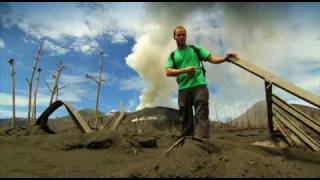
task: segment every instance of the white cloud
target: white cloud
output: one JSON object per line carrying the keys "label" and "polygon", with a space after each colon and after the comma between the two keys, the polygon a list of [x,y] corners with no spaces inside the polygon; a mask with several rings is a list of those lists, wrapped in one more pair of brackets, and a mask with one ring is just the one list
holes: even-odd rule
{"label": "white cloud", "polygon": [[122,90],[133,90],[140,91],[146,87],[146,85],[142,78],[141,78],[137,76],[133,77],[131,77],[127,79],[121,79],[120,82],[119,86],[121,87],[118,87]]}
{"label": "white cloud", "polygon": [[120,33],[116,33],[112,36],[113,38],[112,39],[112,43],[124,43],[128,42],[126,38],[121,34]]}
{"label": "white cloud", "polygon": [[76,52],[80,52],[86,54],[91,54],[95,52],[97,52],[98,48],[99,48],[99,44],[94,40],[86,39],[76,39],[70,47],[71,48],[75,50]]}
{"label": "white cloud", "polygon": [[133,99],[129,101],[129,105],[127,109],[124,111],[130,112],[135,111],[137,106],[137,103],[135,99]]}
{"label": "white cloud", "polygon": [[63,101],[70,102],[82,102],[86,96],[88,96],[89,93],[90,95],[89,91],[83,88],[80,87],[82,86],[67,86],[66,88],[61,90],[61,92],[59,92],[59,96],[58,99]]}
{"label": "white cloud", "polygon": [[45,40],[43,44],[43,48],[49,51],[51,53],[48,55],[52,56],[56,56],[66,54],[68,51],[69,53],[69,50],[65,48],[59,47],[61,46],[56,45],[53,43],[47,40]]}
{"label": "white cloud", "polygon": [[62,84],[74,84],[83,83],[87,83],[88,81],[85,76],[86,75],[72,75],[62,74],[61,76],[61,80]]}
{"label": "white cloud", "polygon": [[0,38],[0,49],[5,47],[5,45],[4,41]]}
{"label": "white cloud", "polygon": [[[12,116],[12,110],[10,110],[0,109],[0,114],[1,114],[0,118],[11,118]],[[15,113],[16,117],[20,117],[25,118],[27,117],[27,111],[17,111],[16,109]]]}
{"label": "white cloud", "polygon": [[[140,30],[141,24],[139,16],[141,9],[141,3],[127,3],[127,5],[119,3],[55,3],[38,4],[31,9],[31,8],[21,8],[17,4],[9,3],[3,5],[0,21],[7,29],[15,25],[31,37],[38,39],[49,38],[59,42],[64,42],[68,39],[74,41],[72,48],[78,52],[81,52],[89,54],[99,46],[95,40],[106,35],[111,38],[112,43],[123,43],[127,42],[126,37],[129,36],[134,37]],[[47,6],[50,6],[51,13],[47,13]],[[26,7],[29,5],[25,4]]]}
{"label": "white cloud", "polygon": [[[15,98],[15,105],[19,107],[27,107],[28,105],[28,96],[24,95],[16,95]],[[12,106],[12,95],[10,94],[4,93],[0,93],[0,105],[7,106]],[[37,105],[42,106],[48,105],[49,101],[48,96],[42,94],[38,94],[37,97]]]}

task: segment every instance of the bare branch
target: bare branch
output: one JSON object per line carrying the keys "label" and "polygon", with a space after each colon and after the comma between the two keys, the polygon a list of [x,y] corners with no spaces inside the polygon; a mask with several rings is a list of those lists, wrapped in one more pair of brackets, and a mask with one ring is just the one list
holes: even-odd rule
{"label": "bare branch", "polygon": [[86,78],[93,80],[98,84],[99,84],[99,82],[95,77],[88,74],[86,74]]}
{"label": "bare branch", "polygon": [[69,85],[71,84],[68,84],[63,86],[59,88],[58,87],[58,91],[68,86]]}
{"label": "bare branch", "polygon": [[43,78],[43,81],[51,93],[54,91],[50,88],[50,87],[49,83],[45,80]]}

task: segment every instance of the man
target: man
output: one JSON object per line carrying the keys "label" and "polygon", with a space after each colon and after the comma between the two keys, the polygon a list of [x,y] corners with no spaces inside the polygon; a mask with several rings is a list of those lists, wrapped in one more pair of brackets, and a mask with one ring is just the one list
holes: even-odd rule
{"label": "man", "polygon": [[[209,106],[208,108],[209,95],[207,85],[207,81],[205,77],[205,72],[200,65],[200,59],[203,59],[211,63],[220,63],[228,61],[228,57],[236,57],[236,54],[230,53],[223,57],[212,55],[206,50],[200,47],[190,46],[186,44],[187,35],[186,30],[183,26],[177,26],[173,32],[173,37],[177,44],[177,48],[167,59],[165,67],[167,76],[176,76],[177,81],[179,88],[178,101],[180,116],[180,120],[182,124],[181,136],[194,136],[197,138],[209,138]],[[193,118],[193,112],[192,107],[194,106],[195,110],[195,125]]]}

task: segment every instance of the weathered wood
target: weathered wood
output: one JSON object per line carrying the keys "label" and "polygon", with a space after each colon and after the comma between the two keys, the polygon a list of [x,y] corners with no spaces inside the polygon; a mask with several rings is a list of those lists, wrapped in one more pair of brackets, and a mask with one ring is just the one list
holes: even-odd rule
{"label": "weathered wood", "polygon": [[59,86],[58,84],[56,95],[56,102],[58,100],[59,92],[59,91],[68,86],[68,85],[69,84],[65,85],[59,88]]}
{"label": "weathered wood", "polygon": [[89,133],[93,131],[91,129],[88,125],[77,111],[69,104],[65,102],[61,101],[58,100],[50,105],[39,117],[36,122],[36,125],[40,125],[41,129],[52,132],[47,125],[48,117],[57,109],[61,106],[64,105],[69,113],[72,119],[80,130],[85,133]]}
{"label": "weathered wood", "polygon": [[36,81],[34,94],[33,98],[34,97],[33,103],[32,116],[31,121],[31,125],[35,125],[34,124],[36,121],[36,100],[38,89],[39,79],[41,70],[42,69],[38,68],[36,77]]}
{"label": "weathered wood", "polygon": [[32,70],[31,77],[28,81],[28,110],[27,127],[30,127],[31,123],[31,117],[30,119],[31,113],[31,108],[32,110],[31,106],[32,92],[32,86],[34,75],[36,69],[42,53],[42,46],[39,46],[39,47],[37,51],[35,58],[34,56],[35,60]]}
{"label": "weathered wood", "polygon": [[120,123],[123,119],[125,114],[124,111],[124,106],[122,101],[120,101],[120,114],[118,118],[116,119],[111,128],[112,130],[116,130],[118,127]]}
{"label": "weathered wood", "polygon": [[14,59],[11,58],[8,62],[10,65],[11,73],[12,89],[12,115],[11,128],[15,128],[16,127],[16,123],[15,108],[15,81],[14,74],[15,76],[14,67]]}
{"label": "weathered wood", "polygon": [[289,144],[290,147],[293,147],[295,145],[294,140],[289,136],[291,135],[289,131],[284,127],[282,125],[276,117],[273,117],[273,120],[275,128],[279,130],[288,144]]}
{"label": "weathered wood", "polygon": [[265,81],[265,87],[266,103],[267,111],[268,125],[269,131],[272,137],[276,136],[275,135],[275,133],[272,120],[272,83],[267,81]]}
{"label": "weathered wood", "polygon": [[166,154],[167,154],[172,151],[175,147],[180,144],[183,145],[184,141],[187,139],[194,140],[200,142],[204,142],[203,139],[198,138],[193,136],[184,136],[182,137],[175,142],[165,153]]}
{"label": "weathered wood", "polygon": [[54,95],[55,95],[58,90],[58,83],[60,78],[61,72],[64,68],[64,67],[61,61],[60,61],[58,65],[57,66],[56,75],[53,76],[54,82],[53,89],[52,87],[51,95],[49,103],[49,107],[52,104]]}
{"label": "weathered wood", "polygon": [[94,80],[97,84],[96,102],[96,115],[95,128],[98,129],[98,120],[100,119],[99,116],[98,112],[100,111],[98,111],[99,101],[100,89],[101,85],[104,80],[103,81],[101,76],[102,70],[102,61],[103,53],[101,50],[100,55],[100,61],[99,72],[99,76],[97,80],[95,77],[94,77],[88,74],[86,74],[86,76],[89,80],[90,79]]}
{"label": "weathered wood", "polygon": [[276,86],[300,98],[320,108],[320,96],[318,96],[314,94],[296,86],[289,82],[283,79],[254,65],[248,62],[238,58],[229,58],[230,62],[261,78],[268,81],[272,83]]}
{"label": "weathered wood", "polygon": [[65,102],[64,103],[64,104],[67,109],[73,120],[76,124],[83,132],[88,133],[92,132],[91,128],[90,128],[86,122],[78,112],[69,104]]}
{"label": "weathered wood", "polygon": [[173,150],[173,148],[174,148],[178,145],[182,143],[183,143],[183,142],[185,139],[185,137],[182,137],[176,141],[165,153],[166,154],[167,154]]}
{"label": "weathered wood", "polygon": [[279,120],[282,123],[287,127],[296,135],[307,145],[313,150],[315,151],[319,151],[320,149],[320,145],[296,125],[289,120],[283,115],[282,115],[281,111],[280,111],[278,106],[273,106],[273,110],[274,114]]}
{"label": "weathered wood", "polygon": [[280,98],[278,96],[274,95],[273,94],[272,101],[277,105],[283,110],[293,117],[319,134],[320,134],[320,122],[317,121],[312,119],[312,118],[302,112],[296,108],[289,104],[288,104]]}

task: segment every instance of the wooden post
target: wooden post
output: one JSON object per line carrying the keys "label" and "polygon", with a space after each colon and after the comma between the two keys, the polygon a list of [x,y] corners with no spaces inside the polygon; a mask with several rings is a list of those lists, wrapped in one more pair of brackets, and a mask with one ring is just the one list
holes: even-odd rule
{"label": "wooden post", "polygon": [[124,105],[122,101],[121,100],[119,104],[120,106],[120,114],[118,118],[116,119],[111,127],[112,130],[116,130],[120,123],[123,119],[125,114],[124,111],[125,111],[124,109]]}
{"label": "wooden post", "polygon": [[32,69],[31,79],[27,79],[28,83],[29,90],[28,91],[28,112],[27,127],[31,126],[30,125],[31,117],[30,118],[31,114],[31,106],[32,90],[32,85],[35,71],[37,67],[37,65],[41,55],[42,55],[42,48],[40,45],[37,51],[35,58],[34,56],[35,60],[34,65]]}
{"label": "wooden post", "polygon": [[98,79],[88,74],[86,74],[86,76],[89,80],[90,79],[94,80],[97,84],[96,102],[96,115],[95,128],[99,129],[98,128],[98,120],[100,119],[99,117],[99,113],[98,115],[99,111],[98,112],[99,101],[100,89],[101,85],[104,80],[103,81],[101,76],[102,72],[102,63],[103,53],[101,50],[100,55],[100,62],[99,71],[99,75]]}
{"label": "wooden post", "polygon": [[99,74],[98,85],[97,89],[96,100],[96,120],[95,125],[98,129],[98,121],[100,118],[99,119],[99,115],[98,112],[99,114],[98,108],[99,110],[99,101],[100,89],[102,81],[101,75],[102,71],[102,61],[103,53],[101,50],[100,55],[100,59]]}
{"label": "wooden post", "polygon": [[51,91],[51,95],[49,103],[49,107],[52,104],[53,98],[58,89],[58,82],[60,77],[61,71],[62,71],[64,67],[61,61],[60,61],[58,65],[57,66],[56,75],[53,75],[54,83],[53,90]]}
{"label": "wooden post", "polygon": [[11,128],[16,128],[16,124],[15,109],[15,83],[14,74],[15,76],[14,67],[14,59],[11,58],[8,62],[9,62],[11,70],[11,74],[12,86],[12,110],[13,116],[12,114]]}
{"label": "wooden post", "polygon": [[274,128],[273,126],[272,117],[273,113],[272,115],[272,83],[266,80],[265,81],[265,87],[266,103],[267,111],[268,125],[269,131],[271,135],[271,137],[275,137],[275,132],[273,128]]}
{"label": "wooden post", "polygon": [[31,125],[34,125],[36,121],[36,100],[38,88],[39,80],[41,70],[42,69],[38,68],[36,77],[36,81],[34,95],[33,105],[32,114]]}
{"label": "wooden post", "polygon": [[68,85],[65,85],[59,88],[59,86],[58,84],[56,95],[56,102],[58,99],[59,91],[66,87]]}

